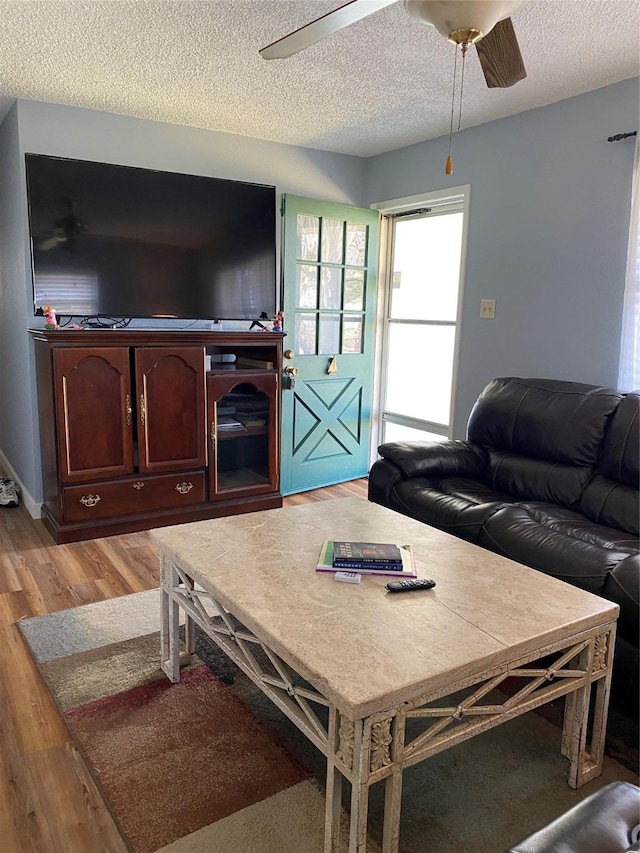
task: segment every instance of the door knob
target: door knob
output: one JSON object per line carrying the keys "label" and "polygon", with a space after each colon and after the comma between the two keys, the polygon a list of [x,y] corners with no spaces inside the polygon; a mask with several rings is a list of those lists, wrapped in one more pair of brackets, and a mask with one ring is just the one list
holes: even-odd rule
{"label": "door knob", "polygon": [[284,371],[285,375],[294,377],[296,376],[298,372],[298,368],[291,366],[285,366]]}
{"label": "door knob", "polygon": [[284,357],[287,359],[292,359],[294,356],[294,351],[290,349],[288,349],[284,351]]}

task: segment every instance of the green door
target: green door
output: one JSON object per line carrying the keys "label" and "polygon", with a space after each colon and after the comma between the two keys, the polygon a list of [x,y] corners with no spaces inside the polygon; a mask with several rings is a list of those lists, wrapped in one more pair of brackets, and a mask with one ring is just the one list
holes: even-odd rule
{"label": "green door", "polygon": [[284,375],[282,397],[282,449],[281,486],[284,495],[361,477],[368,473],[373,371],[375,297],[378,253],[379,212],[289,195],[283,197],[284,230],[283,243],[283,291],[285,370],[298,369],[292,388]]}

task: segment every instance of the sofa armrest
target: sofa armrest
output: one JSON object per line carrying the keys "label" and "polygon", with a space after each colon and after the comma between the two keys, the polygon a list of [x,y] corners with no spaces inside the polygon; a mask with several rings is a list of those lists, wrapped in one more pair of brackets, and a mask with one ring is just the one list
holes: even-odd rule
{"label": "sofa armrest", "polygon": [[484,473],[487,460],[486,451],[471,442],[458,440],[451,440],[443,442],[429,442],[407,441],[382,444],[378,449],[379,454],[386,460],[396,465],[405,477],[466,477],[474,479],[481,479]]}
{"label": "sofa armrest", "polygon": [[368,500],[382,505],[388,507],[392,507],[392,492],[395,485],[398,481],[405,478],[401,470],[391,462],[384,459],[378,459],[372,466],[369,472],[368,481]]}

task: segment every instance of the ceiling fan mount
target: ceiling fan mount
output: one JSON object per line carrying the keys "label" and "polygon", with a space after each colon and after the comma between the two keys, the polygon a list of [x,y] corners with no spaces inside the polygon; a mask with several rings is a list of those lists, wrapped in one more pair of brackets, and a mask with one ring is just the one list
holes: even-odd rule
{"label": "ceiling fan mount", "polygon": [[[527,76],[510,15],[524,0],[404,0],[404,8],[413,19],[434,26],[444,37],[465,48],[476,43],[480,62],[488,87],[510,87]],[[316,19],[260,50],[264,59],[280,59],[290,57],[320,40],[398,1],[396,0],[351,0],[336,9]]]}

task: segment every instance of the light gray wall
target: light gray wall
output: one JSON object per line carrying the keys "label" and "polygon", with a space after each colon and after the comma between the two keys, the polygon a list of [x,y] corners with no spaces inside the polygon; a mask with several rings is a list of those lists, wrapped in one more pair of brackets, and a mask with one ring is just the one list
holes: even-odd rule
{"label": "light gray wall", "polygon": [[364,188],[365,160],[359,158],[231,135],[40,102],[18,101],[0,128],[0,189],[2,202],[0,220],[0,281],[2,310],[0,314],[0,401],[0,463],[22,484],[26,506],[35,514],[42,499],[37,406],[32,344],[25,330],[44,322],[33,317],[23,153],[29,152],[233,179],[275,185],[278,194],[285,192],[362,206],[366,199]]}
{"label": "light gray wall", "polygon": [[[20,154],[18,109],[15,103],[0,127],[0,459],[4,469],[17,478],[22,471],[31,474],[27,481],[31,487],[34,483],[33,472],[37,464],[39,471],[39,436],[34,421],[36,394],[33,372],[33,352],[25,329],[30,324],[27,318],[32,311],[32,300],[28,275],[28,228],[26,212],[24,181],[24,164]],[[29,490],[25,496],[30,510],[35,509]]]}
{"label": "light gray wall", "polygon": [[[368,204],[466,184],[471,185],[468,245],[458,385],[455,401],[454,436],[463,438],[468,414],[479,392],[492,377],[509,375],[560,378],[616,387],[633,168],[634,139],[609,144],[606,137],[639,128],[639,83],[638,78],[457,133],[453,138],[454,174],[448,178],[444,173],[448,142],[445,137],[370,158],[367,164]],[[480,298],[496,298],[496,320],[479,320]]]}

